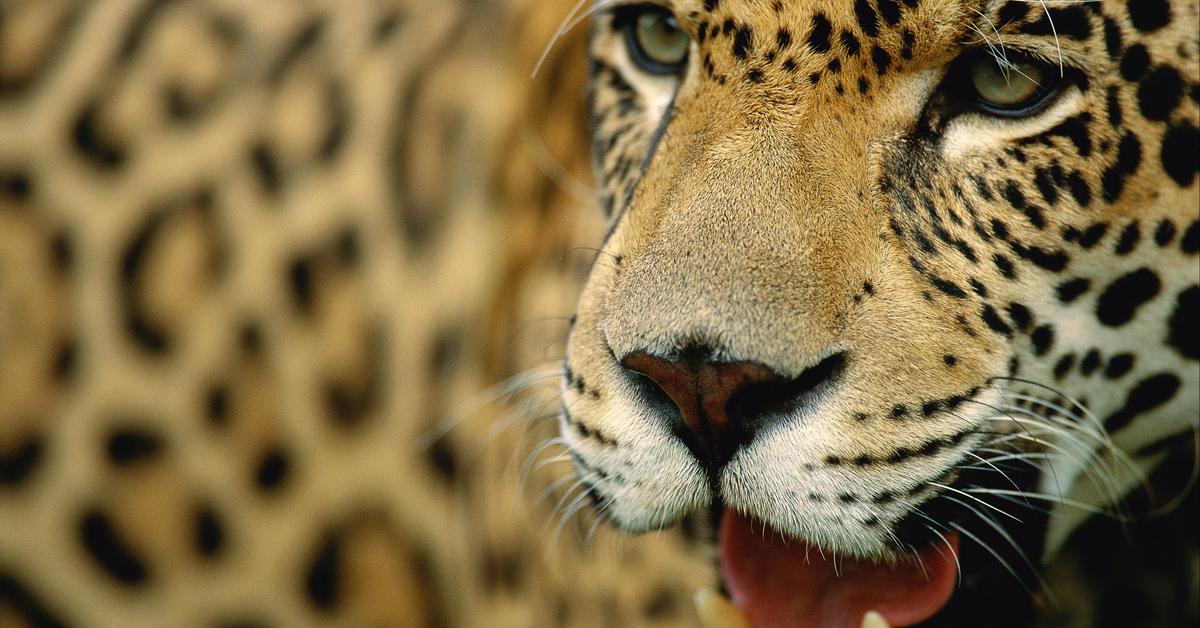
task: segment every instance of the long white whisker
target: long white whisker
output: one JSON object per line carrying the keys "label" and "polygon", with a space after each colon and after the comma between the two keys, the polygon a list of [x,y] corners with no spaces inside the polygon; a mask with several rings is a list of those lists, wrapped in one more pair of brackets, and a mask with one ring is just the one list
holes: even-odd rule
{"label": "long white whisker", "polygon": [[[928,482],[927,484],[937,487],[945,491],[953,492],[964,496],[975,501],[988,508],[1019,523],[1024,523],[1021,519],[999,508],[961,490],[950,486],[934,482]],[[953,499],[950,495],[945,495],[949,499]]]}

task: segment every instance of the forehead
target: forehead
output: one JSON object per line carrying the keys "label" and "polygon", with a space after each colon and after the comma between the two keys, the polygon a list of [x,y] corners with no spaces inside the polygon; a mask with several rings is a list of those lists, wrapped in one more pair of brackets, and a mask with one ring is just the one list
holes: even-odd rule
{"label": "forehead", "polygon": [[[669,4],[681,15],[694,19],[719,17],[742,20],[753,23],[768,23],[808,18],[819,13],[831,21],[836,20],[844,27],[854,28],[866,36],[877,35],[885,29],[907,23],[923,23],[936,24],[959,23],[970,16],[988,12],[1004,2],[1003,0],[669,0]],[[1029,3],[1025,0],[1008,0],[1025,5]]]}
{"label": "forehead", "polygon": [[887,0],[659,0],[695,31],[702,25],[710,29],[709,33],[735,34],[748,28],[756,35],[771,35],[784,28],[789,35],[819,52],[828,44],[835,48],[841,39],[886,40],[899,37],[917,38],[927,50],[936,52],[940,46],[955,46],[969,41],[998,43],[1013,34],[1023,39],[1045,35],[1053,38],[1056,30],[1067,29],[1067,39],[1081,39],[1078,30],[1087,30],[1088,13],[1099,9],[1099,0]]}

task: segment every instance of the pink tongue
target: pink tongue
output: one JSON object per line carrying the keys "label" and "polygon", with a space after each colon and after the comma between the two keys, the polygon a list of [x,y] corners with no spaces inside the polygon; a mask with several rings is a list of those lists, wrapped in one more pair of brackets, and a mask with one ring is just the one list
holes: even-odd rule
{"label": "pink tongue", "polygon": [[863,616],[869,611],[878,611],[894,626],[909,626],[927,619],[939,611],[948,601],[955,585],[958,570],[950,551],[957,552],[957,536],[948,535],[953,550],[928,548],[919,554],[924,569],[912,560],[900,561],[894,566],[841,557],[837,561],[837,568],[815,548],[798,541],[785,542],[778,533],[726,508],[720,534],[722,572],[733,599],[743,610],[756,628],[860,628]]}

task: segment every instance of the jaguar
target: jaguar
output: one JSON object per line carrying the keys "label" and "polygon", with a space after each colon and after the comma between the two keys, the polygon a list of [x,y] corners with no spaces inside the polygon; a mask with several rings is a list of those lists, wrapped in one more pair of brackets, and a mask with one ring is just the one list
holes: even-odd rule
{"label": "jaguar", "polygon": [[1163,626],[1197,621],[1195,458],[1197,226],[1197,5],[1163,0],[1028,3],[973,0],[466,1],[0,0],[0,626],[568,626],[992,624]]}
{"label": "jaguar", "polygon": [[[606,229],[573,322],[563,368],[562,437],[598,514],[628,531],[656,530],[698,511],[710,511],[724,589],[698,598],[709,625],[801,626],[1014,625],[1065,622],[1056,590],[1042,574],[1069,560],[1068,541],[1088,539],[1077,572],[1106,580],[1074,620],[1102,625],[1180,625],[1195,620],[1196,552],[1194,485],[1200,415],[1198,121],[1200,114],[1200,4],[1180,1],[1031,2],[1023,0],[667,0],[594,3],[590,42],[592,157]],[[1144,567],[1158,573],[1161,615],[1128,593]],[[1141,542],[1131,556],[1119,534],[1106,537],[1089,522],[1106,516]]]}

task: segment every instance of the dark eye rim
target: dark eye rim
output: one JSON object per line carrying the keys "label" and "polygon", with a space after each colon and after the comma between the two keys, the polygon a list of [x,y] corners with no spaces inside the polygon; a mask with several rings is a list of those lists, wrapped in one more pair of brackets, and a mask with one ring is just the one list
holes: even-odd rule
{"label": "dark eye rim", "polygon": [[614,17],[614,25],[623,31],[626,47],[635,64],[647,73],[664,76],[681,74],[686,66],[690,56],[690,49],[677,64],[663,64],[649,57],[643,49],[636,32],[638,18],[647,13],[656,13],[675,22],[675,15],[660,6],[644,4],[627,6],[619,8]]}
{"label": "dark eye rim", "polygon": [[[1065,67],[1061,77],[1059,67],[1029,56],[1009,51],[1009,61],[1015,63],[1024,63],[1040,66],[1043,83],[1031,97],[1014,106],[997,105],[986,100],[975,90],[967,71],[960,74],[971,93],[974,106],[979,112],[995,117],[1009,119],[1019,119],[1033,116],[1047,109],[1071,82],[1068,71]],[[969,70],[970,64],[982,61],[995,62],[989,52],[977,51],[965,57],[964,70]]]}

